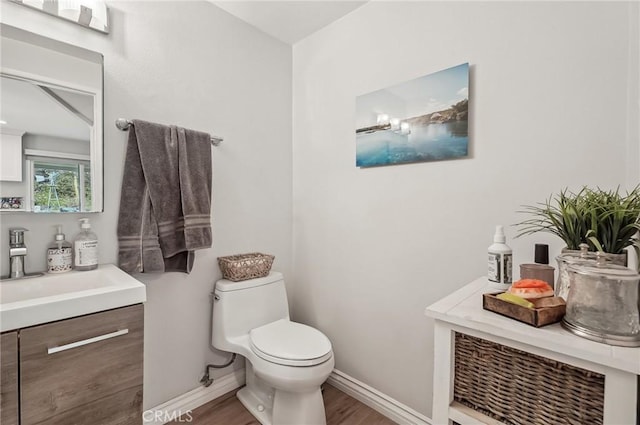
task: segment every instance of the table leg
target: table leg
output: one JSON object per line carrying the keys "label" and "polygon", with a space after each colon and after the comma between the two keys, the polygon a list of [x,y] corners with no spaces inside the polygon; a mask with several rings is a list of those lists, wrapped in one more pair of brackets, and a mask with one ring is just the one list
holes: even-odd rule
{"label": "table leg", "polygon": [[603,424],[631,425],[636,425],[638,420],[637,416],[638,408],[638,379],[637,375],[613,369],[605,373],[605,388],[604,401]]}
{"label": "table leg", "polygon": [[436,319],[434,326],[434,373],[432,419],[434,425],[447,425],[451,423],[449,420],[449,406],[453,400],[454,356],[454,332],[447,326]]}

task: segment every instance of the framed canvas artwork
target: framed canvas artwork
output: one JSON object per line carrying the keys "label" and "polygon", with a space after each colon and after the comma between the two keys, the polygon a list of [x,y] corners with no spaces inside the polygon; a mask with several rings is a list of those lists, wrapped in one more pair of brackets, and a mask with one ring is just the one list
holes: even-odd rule
{"label": "framed canvas artwork", "polygon": [[469,64],[465,63],[396,85],[356,97],[356,167],[369,167],[454,159],[468,157],[469,83]]}

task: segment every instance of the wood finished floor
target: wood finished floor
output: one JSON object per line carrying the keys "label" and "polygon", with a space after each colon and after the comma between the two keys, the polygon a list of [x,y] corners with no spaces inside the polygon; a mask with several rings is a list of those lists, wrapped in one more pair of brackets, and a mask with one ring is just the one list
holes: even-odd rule
{"label": "wood finished floor", "polygon": [[[327,419],[327,425],[396,425],[394,422],[372,409],[329,384],[323,384],[323,395]],[[260,425],[258,421],[245,409],[235,395],[237,390],[226,394],[194,410],[191,415],[193,419],[189,424],[196,425]],[[186,422],[172,422],[168,425],[182,425]]]}

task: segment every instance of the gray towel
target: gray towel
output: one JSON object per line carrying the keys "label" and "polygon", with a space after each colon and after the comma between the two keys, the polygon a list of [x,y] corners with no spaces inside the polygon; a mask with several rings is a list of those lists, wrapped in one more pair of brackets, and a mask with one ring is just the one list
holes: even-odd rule
{"label": "gray towel", "polygon": [[170,271],[191,272],[194,260],[194,250],[211,247],[211,230],[210,219],[212,171],[210,134],[135,120],[129,135],[122,188],[118,227],[119,251],[119,266],[127,272],[157,272]]}

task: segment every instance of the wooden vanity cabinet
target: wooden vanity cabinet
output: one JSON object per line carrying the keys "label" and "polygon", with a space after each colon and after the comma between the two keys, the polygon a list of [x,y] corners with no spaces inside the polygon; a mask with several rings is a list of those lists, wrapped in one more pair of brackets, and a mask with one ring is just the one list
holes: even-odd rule
{"label": "wooden vanity cabinet", "polygon": [[20,330],[20,425],[77,425],[92,424],[109,425],[142,424],[143,364],[143,306],[140,304],[32,327]]}
{"label": "wooden vanity cabinet", "polygon": [[1,375],[0,386],[0,424],[5,425],[18,425],[18,410],[19,406],[18,401],[18,331],[12,331],[0,335],[0,371]]}

